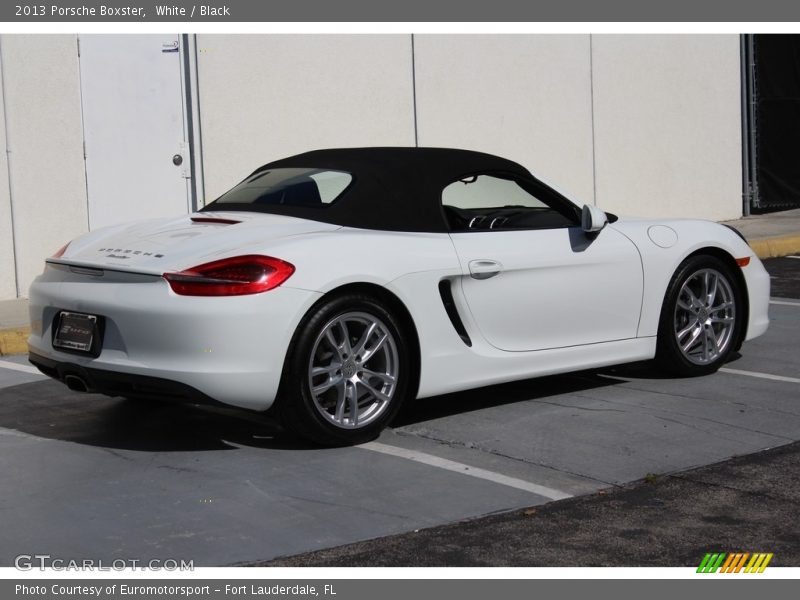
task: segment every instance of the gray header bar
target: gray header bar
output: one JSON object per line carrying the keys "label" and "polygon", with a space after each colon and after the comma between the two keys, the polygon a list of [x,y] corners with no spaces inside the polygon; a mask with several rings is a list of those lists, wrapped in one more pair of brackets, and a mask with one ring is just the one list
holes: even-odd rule
{"label": "gray header bar", "polygon": [[0,21],[8,23],[67,22],[401,22],[659,22],[800,22],[800,3],[776,0],[673,0],[666,2],[651,0],[405,0],[223,0],[202,4],[187,0],[169,0],[157,3],[152,0],[108,1],[42,0],[29,2],[14,0],[0,5]]}

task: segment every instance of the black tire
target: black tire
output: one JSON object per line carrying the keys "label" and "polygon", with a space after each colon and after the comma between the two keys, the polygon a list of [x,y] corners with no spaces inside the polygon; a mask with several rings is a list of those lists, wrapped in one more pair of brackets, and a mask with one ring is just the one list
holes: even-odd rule
{"label": "black tire", "polygon": [[[694,255],[683,261],[674,274],[667,289],[660,317],[657,341],[656,362],[659,368],[677,376],[698,376],[713,373],[724,364],[737,345],[743,324],[742,319],[744,313],[743,292],[731,266],[717,257],[709,255]],[[706,272],[711,279],[718,278],[716,285],[707,285],[715,290],[715,298],[708,304],[709,293],[705,298],[699,298]],[[692,293],[701,304],[692,304],[690,311],[686,306]],[[714,308],[724,306],[729,302],[733,303],[731,308]],[[693,344],[689,350],[684,349],[689,342]],[[685,285],[689,291],[683,291]],[[682,342],[677,341],[680,335]]]}
{"label": "black tire", "polygon": [[[370,296],[360,293],[348,293],[325,300],[312,308],[299,325],[290,345],[285,363],[279,392],[274,411],[285,428],[304,438],[320,445],[337,446],[364,443],[377,437],[385,426],[392,420],[415,387],[417,374],[413,372],[410,340],[396,316],[381,302]],[[350,345],[356,338],[352,352],[369,326],[358,332],[359,319],[376,322],[376,334],[385,333],[389,336],[371,358],[362,363],[352,363],[357,354],[350,354],[350,363],[342,359],[347,353],[336,355],[325,334],[329,328],[344,336],[341,332],[350,328]],[[329,365],[342,364],[337,374],[329,373],[318,390],[338,377],[342,380],[320,395],[312,392],[311,362],[322,360],[328,354],[332,355]],[[352,425],[352,405],[345,399],[344,413],[336,410],[342,387],[346,390],[355,390],[367,403],[374,397],[376,407],[371,414],[367,412],[363,425],[358,423],[359,409],[355,409],[356,425]],[[396,375],[394,384],[373,378],[367,382],[374,391],[381,384],[380,396],[371,396],[368,386],[360,383],[365,376],[361,368],[373,368],[375,362],[390,364]],[[344,330],[334,325],[343,319],[347,324]],[[342,419],[336,423],[337,413]],[[388,340],[393,343],[393,353]]]}

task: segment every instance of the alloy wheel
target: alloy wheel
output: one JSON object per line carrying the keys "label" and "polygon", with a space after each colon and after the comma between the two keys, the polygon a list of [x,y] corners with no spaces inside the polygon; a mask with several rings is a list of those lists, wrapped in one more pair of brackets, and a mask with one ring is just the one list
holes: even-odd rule
{"label": "alloy wheel", "polygon": [[399,368],[397,344],[390,330],[380,319],[366,312],[348,312],[332,319],[324,326],[315,341],[308,367],[308,383],[315,407],[326,420],[339,428],[356,429],[367,426],[385,412],[391,403],[397,387]]}
{"label": "alloy wheel", "polygon": [[679,349],[685,359],[696,365],[708,365],[720,357],[732,342],[736,316],[735,298],[730,282],[723,274],[713,268],[706,268],[693,272],[683,283],[677,298],[674,314],[674,335]]}

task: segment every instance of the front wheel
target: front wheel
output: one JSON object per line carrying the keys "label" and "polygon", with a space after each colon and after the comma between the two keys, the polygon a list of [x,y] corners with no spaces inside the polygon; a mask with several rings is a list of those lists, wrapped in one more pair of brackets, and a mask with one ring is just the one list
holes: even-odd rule
{"label": "front wheel", "polygon": [[288,355],[278,405],[278,414],[284,426],[301,436],[323,445],[355,444],[374,439],[395,415],[410,392],[412,378],[408,340],[395,316],[380,302],[370,297],[358,294],[349,294],[332,299],[312,309],[298,329]]}
{"label": "front wheel", "polygon": [[699,255],[688,258],[678,268],[669,285],[662,310],[658,333],[657,360],[660,366],[675,374],[687,376],[708,374],[715,371],[725,362],[735,346],[742,323],[742,293],[731,267],[716,257]]}

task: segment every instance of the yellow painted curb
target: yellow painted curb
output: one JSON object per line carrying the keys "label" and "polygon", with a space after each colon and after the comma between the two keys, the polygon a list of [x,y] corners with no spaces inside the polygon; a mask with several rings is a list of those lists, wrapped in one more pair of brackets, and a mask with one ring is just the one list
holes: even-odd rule
{"label": "yellow painted curb", "polygon": [[800,252],[800,234],[795,234],[791,235],[753,240],[749,241],[750,246],[760,259],[775,257],[781,257]]}
{"label": "yellow painted curb", "polygon": [[30,327],[21,327],[12,329],[0,330],[0,356],[27,353],[28,349],[27,344],[27,340],[30,334]]}

